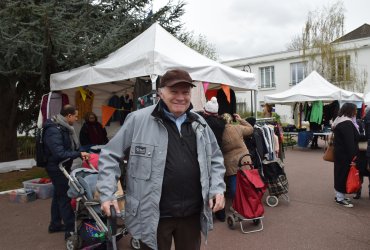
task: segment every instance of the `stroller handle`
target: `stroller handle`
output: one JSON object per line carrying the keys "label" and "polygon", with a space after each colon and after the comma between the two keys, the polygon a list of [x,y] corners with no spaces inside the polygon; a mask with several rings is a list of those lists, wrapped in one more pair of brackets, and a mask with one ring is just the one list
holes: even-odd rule
{"label": "stroller handle", "polygon": [[78,193],[83,194],[84,194],[84,190],[77,185],[75,181],[67,171],[64,167],[63,164],[71,159],[69,158],[68,158],[63,161],[59,163],[59,168],[65,176],[69,181],[69,182]]}
{"label": "stroller handle", "polygon": [[251,159],[251,154],[247,153],[243,155],[239,158],[238,164],[238,168],[242,168],[240,167],[247,165],[252,169],[254,169],[254,166],[252,162],[248,162],[244,164],[242,162],[243,158],[247,156],[249,156]]}
{"label": "stroller handle", "polygon": [[64,160],[59,163],[59,168],[70,181],[73,181],[69,174],[68,173],[65,169],[63,165],[65,163],[71,160],[71,158],[68,158]]}

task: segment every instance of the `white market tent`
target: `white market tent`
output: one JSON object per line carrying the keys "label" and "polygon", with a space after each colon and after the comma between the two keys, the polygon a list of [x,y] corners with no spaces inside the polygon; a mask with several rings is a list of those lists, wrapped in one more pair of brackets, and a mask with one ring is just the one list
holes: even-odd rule
{"label": "white market tent", "polygon": [[357,93],[352,92],[344,90],[330,83],[325,79],[321,75],[315,71],[313,71],[304,79],[299,83],[293,87],[285,91],[276,94],[266,95],[264,97],[264,102],[274,104],[286,104],[298,102],[315,101],[335,101],[333,100],[356,102],[363,102],[363,94]]}
{"label": "white market tent", "polygon": [[169,33],[157,23],[155,23],[145,31],[130,42],[93,65],[87,65],[74,69],[54,74],[50,76],[50,86],[52,91],[69,89],[87,85],[89,86],[101,84],[105,84],[104,89],[109,90],[112,85],[123,84],[122,81],[132,79],[137,77],[150,76],[152,80],[154,76],[161,76],[169,69],[179,68],[189,72],[193,80],[214,83],[220,83],[228,85],[236,90],[257,90],[257,84],[255,80],[254,74],[242,71],[223,65],[200,54],[182,43]]}
{"label": "white market tent", "polygon": [[[229,86],[235,90],[250,90],[257,91],[258,87],[255,78],[254,74],[242,71],[223,65],[200,54],[182,43],[169,33],[156,22],[144,32],[128,43],[105,58],[96,62],[92,65],[86,65],[70,70],[58,73],[52,74],[50,78],[50,87],[51,91],[56,91],[61,90],[68,95],[71,104],[75,104],[75,94],[79,87],[86,86],[95,93],[92,111],[100,118],[102,105],[107,105],[109,99],[114,94],[121,95],[125,93],[131,93],[135,84],[135,79],[144,77],[154,90],[155,88],[155,82],[158,76],[162,76],[167,70],[177,68],[188,71],[194,81],[198,81],[197,88],[193,88],[193,97],[195,92],[204,94],[203,86],[199,82],[201,81],[210,83],[208,89],[218,88],[221,83]],[[198,102],[198,111],[200,104],[205,102],[205,97],[201,100],[195,99],[195,97],[191,99],[193,103]],[[108,129],[108,134],[114,134],[115,128]]]}
{"label": "white market tent", "polygon": [[368,92],[364,97],[364,102],[366,105],[370,105],[370,92]]}

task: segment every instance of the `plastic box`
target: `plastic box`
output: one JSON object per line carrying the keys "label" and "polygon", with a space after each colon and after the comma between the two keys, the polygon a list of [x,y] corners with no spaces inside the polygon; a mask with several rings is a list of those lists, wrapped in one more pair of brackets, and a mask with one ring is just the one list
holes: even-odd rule
{"label": "plastic box", "polygon": [[37,183],[40,179],[41,178],[31,179],[33,180],[24,181],[23,184],[24,188],[33,190],[36,192],[37,198],[42,199],[47,199],[52,197],[53,195],[53,191],[54,189],[52,183],[42,184]]}
{"label": "plastic box", "polygon": [[311,141],[313,136],[313,132],[309,131],[303,131],[298,133],[298,143],[297,143],[299,147],[303,147],[304,148],[308,146],[310,141]]}
{"label": "plastic box", "polygon": [[11,202],[20,203],[25,203],[36,200],[36,194],[34,190],[24,189],[21,190],[13,191],[9,193],[9,199]]}

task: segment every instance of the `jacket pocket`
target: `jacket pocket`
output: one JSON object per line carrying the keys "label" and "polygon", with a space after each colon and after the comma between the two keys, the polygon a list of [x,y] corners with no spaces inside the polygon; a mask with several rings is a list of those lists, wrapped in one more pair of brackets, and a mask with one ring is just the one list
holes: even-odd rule
{"label": "jacket pocket", "polygon": [[129,159],[130,171],[131,176],[138,179],[146,180],[150,179],[152,168],[152,161],[154,149],[154,145],[143,144],[133,143],[130,150],[130,155]]}
{"label": "jacket pocket", "polygon": [[126,195],[126,202],[125,213],[134,216],[136,216],[138,212],[139,202],[138,200],[133,197],[129,195]]}

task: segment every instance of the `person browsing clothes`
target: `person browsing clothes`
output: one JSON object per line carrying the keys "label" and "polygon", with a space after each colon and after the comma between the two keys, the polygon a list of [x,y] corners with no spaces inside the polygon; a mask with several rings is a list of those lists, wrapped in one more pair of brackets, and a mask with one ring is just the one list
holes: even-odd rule
{"label": "person browsing clothes", "polygon": [[126,212],[125,223],[130,234],[142,242],[141,249],[171,249],[172,240],[178,250],[200,249],[201,239],[200,231],[206,236],[213,227],[212,213],[224,208],[225,203],[224,194],[225,189],[224,176],[225,170],[222,154],[212,131],[203,118],[197,114],[191,111],[192,107],[190,101],[193,82],[188,72],[177,69],[167,71],[162,77],[158,91],[160,98],[158,104],[144,108],[129,114],[120,130],[101,151],[99,162],[99,175],[97,184],[103,211],[109,216],[109,206],[113,205],[118,213],[119,209],[114,194],[117,188],[116,184],[120,174],[119,162],[127,155],[129,156],[126,178]]}
{"label": "person browsing clothes", "polygon": [[[232,124],[233,118],[229,113],[224,113],[222,116],[226,123],[225,129],[223,133],[222,142],[222,150],[225,162],[226,170],[226,174],[230,190],[231,197],[234,198],[236,190],[236,175],[238,168],[238,164],[241,157],[246,154],[250,154],[244,140],[249,137],[253,134],[253,128],[248,122],[241,118],[238,114],[234,114],[235,119],[240,123],[238,124]],[[245,157],[245,160],[251,161],[250,157]]]}

